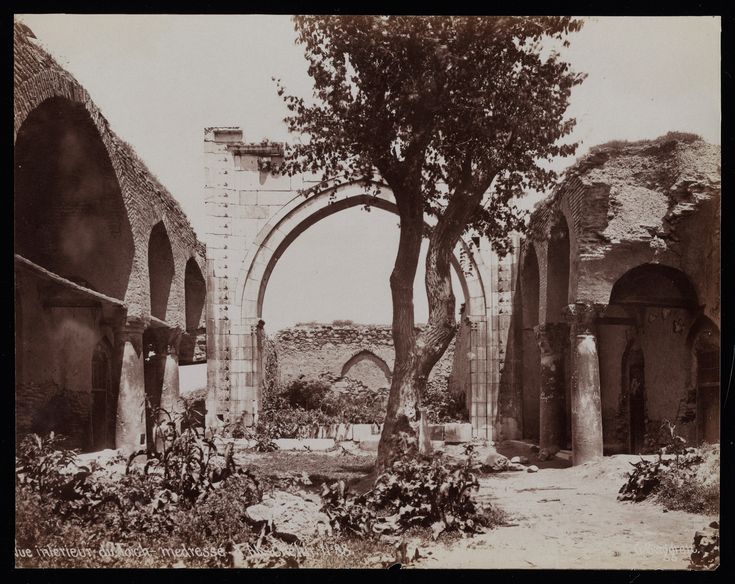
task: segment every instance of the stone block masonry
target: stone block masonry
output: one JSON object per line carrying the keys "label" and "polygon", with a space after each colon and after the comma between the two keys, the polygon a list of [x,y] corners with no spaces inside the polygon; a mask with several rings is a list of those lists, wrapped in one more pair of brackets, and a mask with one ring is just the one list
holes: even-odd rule
{"label": "stone block masonry", "polygon": [[[204,198],[210,226],[205,237],[207,247],[208,329],[208,425],[228,423],[241,416],[252,423],[260,407],[264,368],[262,348],[267,325],[260,319],[269,276],[287,247],[304,231],[321,219],[350,207],[366,204],[396,213],[395,200],[386,185],[378,185],[378,195],[369,194],[361,183],[345,183],[319,189],[312,175],[285,177],[274,172],[283,156],[282,146],[265,141],[259,144],[245,143],[241,128],[219,127],[204,129],[205,178]],[[514,253],[501,260],[481,237],[471,249],[469,242],[462,240],[455,251],[455,267],[461,281],[465,310],[463,317],[462,352],[454,359],[462,362],[452,386],[469,396],[474,436],[494,439],[502,435],[499,401],[501,387],[513,387],[514,366],[509,360],[510,318]],[[367,385],[388,385],[393,358],[388,326],[383,330],[298,332],[289,341],[314,344],[317,337],[336,336],[311,352],[314,361],[291,353],[281,364],[287,376],[323,372],[339,376],[348,372],[364,379]],[[449,376],[451,369],[451,351],[435,370],[434,377]],[[303,190],[312,189],[305,197]],[[456,258],[467,257],[466,263]]]}

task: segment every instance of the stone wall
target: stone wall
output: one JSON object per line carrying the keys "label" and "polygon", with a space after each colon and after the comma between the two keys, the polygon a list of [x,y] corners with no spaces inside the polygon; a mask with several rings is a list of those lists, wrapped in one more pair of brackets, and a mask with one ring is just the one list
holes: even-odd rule
{"label": "stone wall", "polygon": [[[305,324],[281,330],[273,336],[274,350],[277,356],[279,381],[282,386],[303,376],[312,379],[327,377],[331,379],[348,377],[372,389],[390,386],[390,376],[394,360],[394,351],[390,325],[348,325]],[[454,356],[454,340],[433,369],[428,383],[439,383],[446,387],[449,382]]]}

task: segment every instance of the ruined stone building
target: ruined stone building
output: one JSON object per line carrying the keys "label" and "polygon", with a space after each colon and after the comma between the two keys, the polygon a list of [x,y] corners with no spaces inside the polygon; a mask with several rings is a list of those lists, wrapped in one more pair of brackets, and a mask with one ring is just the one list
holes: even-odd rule
{"label": "ruined stone building", "polygon": [[195,353],[195,338],[204,325],[204,249],[175,199],[152,175],[130,147],[110,130],[108,123],[82,86],[38,45],[32,32],[24,24],[14,23],[14,139],[16,406],[17,434],[55,430],[71,436],[74,446],[94,450],[110,447],[143,448],[151,438],[152,419],[146,420],[145,400],[171,410],[179,393],[178,366],[204,357]]}
{"label": "ruined stone building", "polygon": [[[691,443],[719,438],[719,149],[692,136],[672,134],[653,141],[598,146],[568,171],[562,184],[532,214],[528,236],[516,241],[514,253],[500,259],[482,239],[469,270],[458,269],[466,305],[453,359],[453,391],[464,391],[474,435],[480,439],[535,439],[549,452],[572,448],[577,463],[606,452],[639,452],[660,443],[662,432],[672,428]],[[243,414],[251,420],[261,404],[264,322],[260,319],[269,276],[284,250],[306,229],[324,217],[364,202],[389,211],[396,209],[385,184],[375,198],[356,184],[339,185],[303,198],[298,192],[314,184],[309,177],[280,176],[270,170],[283,154],[278,144],[246,144],[238,128],[209,128],[205,133],[207,235],[209,412],[214,424]],[[339,351],[329,353],[331,371],[339,369]],[[319,357],[311,351],[309,369],[319,366]],[[389,367],[390,359],[368,350]]]}
{"label": "ruined stone building", "polygon": [[564,183],[531,214],[530,232],[519,251],[519,271],[514,300],[514,345],[519,365],[515,380],[516,392],[503,396],[501,409],[518,422],[515,434],[539,441],[546,449],[572,448],[576,463],[604,453],[637,453],[661,444],[671,427],[690,444],[719,441],[720,213],[720,149],[691,135],[671,134],[652,141],[607,144],[596,148],[566,172]]}
{"label": "ruined stone building", "polygon": [[[297,379],[303,378],[312,380],[321,379],[328,383],[333,383],[335,388],[347,390],[358,387],[374,390],[386,390],[390,388],[393,362],[395,357],[391,325],[364,325],[336,322],[331,324],[304,323],[278,331],[273,337],[272,352],[276,367],[270,375],[277,378],[272,381],[282,387]],[[454,390],[463,394],[466,390],[466,376],[462,376],[461,368],[456,368],[457,379],[452,379],[455,341],[452,341],[444,354],[432,370],[428,382],[442,388],[458,385]]]}
{"label": "ruined stone building", "polygon": [[[262,314],[270,274],[288,246],[317,221],[351,207],[365,204],[395,213],[391,190],[381,183],[375,196],[356,183],[334,185],[305,197],[300,192],[317,184],[312,176],[289,177],[273,172],[284,153],[278,144],[245,142],[240,128],[207,128],[204,135],[206,232],[206,253],[174,197],[153,177],[128,144],[117,137],[83,88],[41,48],[25,25],[14,23],[14,103],[16,406],[18,433],[60,429],[86,450],[108,447],[140,448],[151,440],[152,419],[146,419],[145,401],[171,409],[179,394],[178,365],[202,360],[206,327],[207,425],[215,426],[241,418],[253,424],[262,404],[265,330]],[[439,368],[453,391],[463,393],[476,439],[533,439],[549,452],[571,448],[576,463],[604,453],[637,452],[655,445],[670,428],[691,443],[719,438],[720,216],[720,149],[692,136],[673,134],[652,141],[609,144],[595,148],[568,171],[563,182],[532,214],[528,235],[514,238],[514,252],[500,259],[483,238],[460,241],[454,266],[462,287],[457,300],[464,305],[458,336]],[[336,377],[358,372],[388,382],[393,361],[386,331],[357,332],[337,339],[334,329],[309,338],[311,355]],[[292,368],[307,365],[291,350]]]}

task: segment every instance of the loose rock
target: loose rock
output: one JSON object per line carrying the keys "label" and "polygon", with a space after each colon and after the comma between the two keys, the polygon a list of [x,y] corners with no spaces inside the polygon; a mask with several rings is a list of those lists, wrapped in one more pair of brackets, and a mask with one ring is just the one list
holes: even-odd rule
{"label": "loose rock", "polygon": [[245,513],[248,521],[257,525],[267,525],[276,537],[288,542],[306,542],[320,535],[331,534],[331,528],[328,517],[322,512],[320,499],[316,495],[306,494],[302,496],[284,491],[275,491],[271,494],[265,495],[261,502],[246,509]]}

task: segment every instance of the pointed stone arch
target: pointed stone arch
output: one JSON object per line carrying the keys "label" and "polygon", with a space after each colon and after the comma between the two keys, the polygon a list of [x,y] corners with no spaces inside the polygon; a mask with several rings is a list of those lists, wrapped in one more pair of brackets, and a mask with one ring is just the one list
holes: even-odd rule
{"label": "pointed stone arch", "polygon": [[[316,192],[314,178],[307,175],[287,176],[263,170],[262,160],[277,164],[284,151],[277,145],[244,143],[241,129],[232,127],[205,128],[205,197],[209,226],[207,234],[207,359],[210,388],[207,407],[209,424],[227,423],[243,415],[245,423],[253,423],[260,407],[264,332],[263,305],[270,276],[280,258],[301,233],[322,219],[352,207],[363,205],[394,213],[397,209],[394,197],[387,185],[379,183],[347,182]],[[469,409],[475,435],[482,438],[493,438],[501,423],[498,401],[508,339],[515,256],[499,258],[484,239],[474,237],[472,242],[461,240],[456,248],[453,264],[464,297],[463,324],[467,326],[468,346],[466,367],[471,403]],[[306,197],[300,194],[311,187],[313,193]]]}
{"label": "pointed stone arch", "polygon": [[392,372],[389,366],[384,360],[368,349],[364,349],[356,353],[346,361],[342,367],[340,375],[342,377],[346,376],[352,367],[363,361],[367,361],[372,363],[378,367],[383,373],[388,383],[391,383]]}

